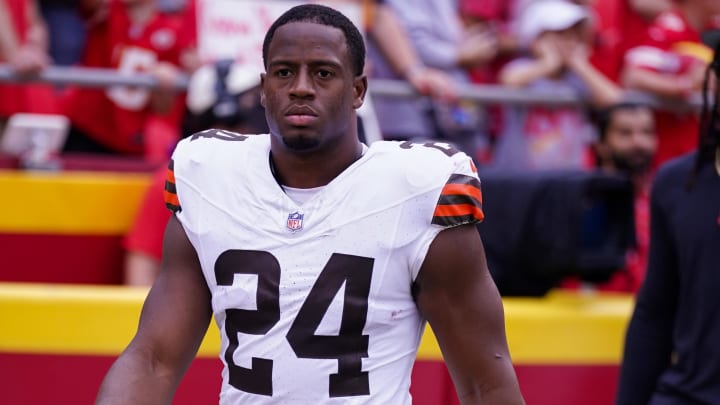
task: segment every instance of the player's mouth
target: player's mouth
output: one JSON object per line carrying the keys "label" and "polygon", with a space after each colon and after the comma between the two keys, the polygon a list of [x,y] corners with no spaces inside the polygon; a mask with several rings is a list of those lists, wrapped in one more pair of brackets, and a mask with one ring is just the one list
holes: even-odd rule
{"label": "player's mouth", "polygon": [[289,115],[285,117],[291,125],[298,126],[307,126],[311,124],[317,120],[318,116],[306,115]]}
{"label": "player's mouth", "polygon": [[286,112],[285,117],[290,124],[296,126],[307,126],[313,123],[318,119],[317,113],[311,108],[307,106],[293,106]]}

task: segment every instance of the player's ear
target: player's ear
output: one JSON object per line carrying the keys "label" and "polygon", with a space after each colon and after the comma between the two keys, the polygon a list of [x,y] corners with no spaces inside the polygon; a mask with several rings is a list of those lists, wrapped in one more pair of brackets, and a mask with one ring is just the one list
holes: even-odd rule
{"label": "player's ear", "polygon": [[365,74],[361,74],[353,79],[353,94],[354,98],[353,103],[353,107],[356,109],[360,108],[363,105],[368,86],[367,77]]}
{"label": "player's ear", "polygon": [[260,76],[261,81],[260,86],[260,102],[263,108],[267,107],[266,106],[266,99],[265,86],[264,88],[265,83],[266,75],[265,73],[261,73]]}

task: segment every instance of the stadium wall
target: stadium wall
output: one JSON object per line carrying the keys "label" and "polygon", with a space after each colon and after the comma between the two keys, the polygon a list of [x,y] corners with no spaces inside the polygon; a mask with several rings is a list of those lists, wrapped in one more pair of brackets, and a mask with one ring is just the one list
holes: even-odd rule
{"label": "stadium wall", "polygon": [[[118,286],[101,286],[30,283],[0,283],[0,390],[5,404],[91,404],[102,378],[113,360],[129,342],[136,328],[139,314],[147,289]],[[509,343],[521,386],[529,405],[600,405],[611,404],[615,391],[618,364],[627,316],[632,304],[630,297],[621,295],[588,296],[567,292],[555,292],[545,298],[508,298],[504,299]],[[443,364],[440,351],[431,330],[427,328],[418,353],[412,380],[414,405],[458,404],[450,379]],[[219,333],[212,324],[196,359],[178,391],[175,404],[215,403],[219,387]]]}
{"label": "stadium wall", "polygon": [[[122,259],[121,238],[131,221],[150,178],[150,174],[90,173],[73,172],[39,173],[0,171],[0,189],[4,190],[0,204],[0,393],[4,404],[75,404],[92,403],[102,378],[113,360],[132,338],[147,289],[119,286]],[[522,389],[529,405],[605,405],[613,402],[624,333],[632,306],[632,296],[558,291],[542,298],[504,298],[509,344]],[[419,405],[458,404],[432,331],[428,327],[419,350],[412,380],[414,403]],[[219,340],[217,328],[212,324],[197,357],[180,387],[174,404],[216,403],[220,381]]]}

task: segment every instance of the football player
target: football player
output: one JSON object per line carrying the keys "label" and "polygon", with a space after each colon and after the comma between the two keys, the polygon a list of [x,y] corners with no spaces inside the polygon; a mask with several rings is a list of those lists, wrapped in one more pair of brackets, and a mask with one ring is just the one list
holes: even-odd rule
{"label": "football player", "polygon": [[483,218],[479,178],[470,158],[446,144],[375,141],[369,148],[358,140],[356,113],[368,91],[364,71],[365,50],[360,32],[346,17],[329,7],[302,4],[287,11],[269,28],[262,48],[266,72],[261,75],[261,101],[265,108],[270,134],[249,136],[221,130],[202,131],[178,143],[168,173],[166,200],[174,214],[166,228],[162,268],[144,304],[137,334],[106,376],[97,403],[168,404],[183,374],[194,357],[213,315],[221,334],[222,384],[219,402],[226,404],[302,403],[307,404],[408,404],[411,370],[426,321],[432,326],[462,403],[524,404],[506,343],[502,302],[489,273],[476,223]]}

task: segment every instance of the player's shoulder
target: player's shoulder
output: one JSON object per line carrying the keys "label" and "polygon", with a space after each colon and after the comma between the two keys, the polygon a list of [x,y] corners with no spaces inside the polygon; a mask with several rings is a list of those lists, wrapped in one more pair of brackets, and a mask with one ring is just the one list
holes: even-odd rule
{"label": "player's shoulder", "polygon": [[172,157],[176,167],[191,161],[195,163],[208,166],[216,163],[223,164],[226,160],[237,161],[243,161],[246,157],[260,152],[269,148],[269,135],[251,135],[241,134],[225,130],[209,129],[194,134],[181,140],[176,146]]}
{"label": "player's shoulder", "polygon": [[224,141],[244,141],[254,135],[243,134],[227,130],[221,129],[215,129],[213,128],[197,132],[182,140],[190,142],[200,139],[206,139]]}
{"label": "player's shoulder", "polygon": [[451,171],[462,170],[476,173],[476,169],[470,157],[449,143],[433,141],[379,141],[371,144],[370,150],[381,158],[384,163],[393,167],[401,172],[418,171],[427,173],[431,171]]}
{"label": "player's shoulder", "polygon": [[395,179],[392,187],[408,190],[412,193],[429,191],[433,195],[431,223],[444,227],[450,227],[482,221],[484,217],[482,209],[482,194],[476,166],[468,155],[449,144],[438,142],[383,142],[372,146],[387,166],[383,173],[389,173],[384,179]]}
{"label": "player's shoulder", "polygon": [[388,181],[393,177],[397,180],[420,189],[428,187],[441,187],[449,181],[469,181],[474,178],[479,181],[476,167],[469,156],[448,143],[432,141],[422,141],[418,142],[406,141],[379,141],[372,144],[370,149],[383,172],[388,174],[384,176]]}
{"label": "player's shoulder", "polygon": [[250,150],[269,144],[269,135],[265,134],[259,135],[254,135],[242,134],[226,130],[218,129],[209,129],[197,132],[181,140],[177,145],[175,149],[175,154],[179,151],[187,153],[199,153],[203,151],[211,151],[216,152],[226,150]]}

